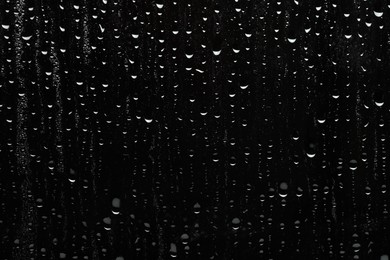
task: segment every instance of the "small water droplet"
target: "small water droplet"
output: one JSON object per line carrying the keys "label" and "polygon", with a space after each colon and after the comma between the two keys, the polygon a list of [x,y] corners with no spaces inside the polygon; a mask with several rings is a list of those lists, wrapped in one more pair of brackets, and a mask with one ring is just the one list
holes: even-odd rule
{"label": "small water droplet", "polygon": [[374,15],[379,18],[380,17],[382,17],[383,13],[384,12],[378,12],[380,11],[376,12],[378,11],[374,11]]}
{"label": "small water droplet", "polygon": [[350,160],[349,164],[349,168],[353,171],[357,169],[358,162],[356,161],[358,160],[353,159],[351,160]]}
{"label": "small water droplet", "polygon": [[193,206],[194,212],[195,214],[199,214],[200,212],[201,207],[199,203],[197,203]]}
{"label": "small water droplet", "polygon": [[120,199],[118,198],[114,198],[112,201],[112,212],[114,215],[118,215],[119,213],[120,203]]}
{"label": "small water droplet", "polygon": [[233,218],[232,222],[232,226],[233,230],[238,230],[240,225],[240,219],[236,217],[237,218]]}
{"label": "small water droplet", "polygon": [[170,246],[170,251],[169,249],[170,255],[172,258],[176,258],[177,256],[177,248],[175,243],[171,243]]}

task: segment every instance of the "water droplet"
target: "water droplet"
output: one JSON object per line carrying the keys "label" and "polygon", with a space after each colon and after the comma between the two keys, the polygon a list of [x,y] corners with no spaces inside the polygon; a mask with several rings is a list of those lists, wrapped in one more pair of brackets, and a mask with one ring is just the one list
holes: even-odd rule
{"label": "water droplet", "polygon": [[352,246],[355,253],[359,252],[361,247],[360,243],[354,243]]}
{"label": "water droplet", "polygon": [[288,184],[285,182],[281,182],[279,186],[279,195],[283,198],[287,196],[287,194]]}
{"label": "water droplet", "polygon": [[108,231],[111,230],[111,219],[110,217],[106,217],[103,219],[104,229]]}
{"label": "water droplet", "polygon": [[201,207],[199,203],[197,203],[193,206],[194,212],[195,214],[199,214],[200,212]]}
{"label": "water droplet", "polygon": [[358,162],[354,159],[350,160],[349,164],[349,168],[353,171],[357,169]]}
{"label": "water droplet", "polygon": [[145,118],[145,122],[149,124],[153,122],[153,119],[149,119]]}
{"label": "water droplet", "polygon": [[176,244],[172,243],[170,245],[170,251],[169,249],[170,255],[172,258],[176,258],[177,256],[177,249]]}
{"label": "water droplet", "polygon": [[120,204],[120,199],[118,198],[114,198],[112,201],[112,212],[114,215],[118,215],[119,214]]}
{"label": "water droplet", "polygon": [[296,38],[288,38],[288,42],[291,43],[295,43],[296,42]]}
{"label": "water droplet", "polygon": [[189,240],[189,235],[186,233],[185,233],[181,235],[181,239],[183,244],[185,245],[188,244]]}
{"label": "water droplet", "polygon": [[233,218],[232,222],[232,226],[233,230],[238,230],[240,225],[240,221],[241,222],[239,218]]}

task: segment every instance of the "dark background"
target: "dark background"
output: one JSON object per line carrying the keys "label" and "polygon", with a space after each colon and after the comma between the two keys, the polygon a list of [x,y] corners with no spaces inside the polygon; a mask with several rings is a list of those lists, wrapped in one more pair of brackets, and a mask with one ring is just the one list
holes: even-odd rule
{"label": "dark background", "polygon": [[381,255],[389,254],[388,173],[389,126],[388,87],[390,82],[389,43],[390,13],[387,1],[242,1],[143,1],[137,0],[85,1],[0,0],[0,215],[0,259],[237,259],[388,259]]}

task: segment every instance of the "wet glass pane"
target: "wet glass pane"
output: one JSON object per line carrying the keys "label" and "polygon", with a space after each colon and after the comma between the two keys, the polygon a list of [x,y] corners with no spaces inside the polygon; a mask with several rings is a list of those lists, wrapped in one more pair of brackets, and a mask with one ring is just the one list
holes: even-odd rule
{"label": "wet glass pane", "polygon": [[383,0],[270,1],[240,0],[223,1],[189,0],[183,1],[89,0],[0,0],[0,259],[113,259],[117,260],[140,259],[369,259],[388,260],[390,252],[389,209],[389,148],[390,119],[389,106],[390,64],[390,2]]}

